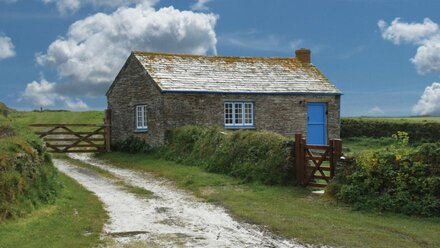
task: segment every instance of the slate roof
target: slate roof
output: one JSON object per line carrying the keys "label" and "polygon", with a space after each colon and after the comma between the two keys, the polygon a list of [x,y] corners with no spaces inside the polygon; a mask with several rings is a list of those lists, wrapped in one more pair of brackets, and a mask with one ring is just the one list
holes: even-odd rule
{"label": "slate roof", "polygon": [[226,93],[291,94],[323,94],[338,95],[342,93],[313,65],[301,63],[295,58],[238,57],[207,56],[157,53],[152,53],[135,51],[133,53],[156,83],[163,92],[179,92]]}

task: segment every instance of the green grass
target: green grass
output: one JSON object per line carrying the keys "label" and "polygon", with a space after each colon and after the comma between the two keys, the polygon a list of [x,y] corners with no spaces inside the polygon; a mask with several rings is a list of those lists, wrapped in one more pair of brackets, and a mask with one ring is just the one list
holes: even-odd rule
{"label": "green grass", "polygon": [[435,122],[440,122],[440,116],[434,117],[436,116],[430,116],[426,117],[344,117],[341,119],[350,119],[368,121],[381,121],[397,123],[402,123],[406,122],[410,123],[414,123]]}
{"label": "green grass", "polygon": [[99,238],[104,223],[108,218],[97,197],[87,191],[77,183],[61,173],[60,177],[64,187],[59,197],[54,205],[47,205],[33,212],[28,217],[12,220],[8,220],[0,225],[0,248],[13,247],[19,247],[24,248],[29,247],[36,248],[40,247],[44,248],[49,247],[93,247],[104,243]]}
{"label": "green grass", "polygon": [[72,112],[20,112],[11,113],[10,117],[14,119],[18,124],[25,125],[33,124],[37,123],[42,124],[61,124],[59,123],[68,124],[74,123],[87,124],[99,124],[103,123],[104,111],[94,111]]}
{"label": "green grass", "polygon": [[174,181],[178,187],[194,192],[198,196],[204,198],[209,201],[223,205],[235,216],[250,222],[266,226],[276,233],[288,238],[295,238],[302,242],[314,244],[325,244],[334,246],[361,247],[440,247],[440,218],[428,218],[422,219],[394,214],[378,214],[353,211],[349,208],[325,197],[320,197],[312,195],[309,189],[296,187],[268,186],[257,184],[242,184],[236,179],[223,175],[208,173],[198,167],[180,165],[173,162],[156,159],[151,155],[115,153],[101,154],[100,158],[105,159],[120,167],[150,172]]}
{"label": "green grass", "polygon": [[363,151],[368,150],[378,150],[395,143],[394,139],[390,137],[373,138],[365,137],[351,137],[343,139],[343,153],[347,155],[348,154],[349,155]]}

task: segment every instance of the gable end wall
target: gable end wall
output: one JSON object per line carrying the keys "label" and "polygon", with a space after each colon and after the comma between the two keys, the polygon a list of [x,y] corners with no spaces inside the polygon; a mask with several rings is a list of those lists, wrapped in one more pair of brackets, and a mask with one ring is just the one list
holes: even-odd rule
{"label": "gable end wall", "polygon": [[[112,144],[118,141],[123,140],[132,135],[145,139],[150,144],[154,146],[161,145],[164,139],[163,117],[163,97],[157,86],[146,72],[134,55],[131,54],[124,69],[120,72],[107,96],[108,103],[108,107],[111,111],[112,126],[111,133]],[[135,126],[135,105],[147,105],[148,132],[137,132]]]}

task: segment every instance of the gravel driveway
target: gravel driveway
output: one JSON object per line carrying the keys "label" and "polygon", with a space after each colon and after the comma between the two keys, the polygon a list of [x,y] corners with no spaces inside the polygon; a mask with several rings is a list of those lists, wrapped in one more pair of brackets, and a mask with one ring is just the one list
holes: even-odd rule
{"label": "gravel driveway", "polygon": [[127,169],[122,169],[106,164],[90,155],[82,154],[70,154],[71,157],[108,171],[127,184],[142,187],[154,193],[153,197],[143,198],[123,190],[117,183],[92,171],[76,166],[66,160],[54,159],[55,166],[61,171],[76,180],[90,191],[96,194],[103,203],[110,217],[103,230],[103,238],[109,238],[113,240],[111,246],[119,247],[136,244],[136,247],[142,246],[173,247],[305,247],[291,240],[285,240],[275,236],[263,228],[234,220],[223,208],[203,201],[182,190],[177,189],[172,183],[149,174]]}

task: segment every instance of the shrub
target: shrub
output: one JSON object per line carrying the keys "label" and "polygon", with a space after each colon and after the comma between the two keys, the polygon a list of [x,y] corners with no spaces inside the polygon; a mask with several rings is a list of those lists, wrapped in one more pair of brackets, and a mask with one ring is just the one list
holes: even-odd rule
{"label": "shrub", "polygon": [[42,204],[53,203],[60,188],[57,171],[53,165],[49,155],[47,154],[44,146],[39,138],[34,135],[28,130],[17,126],[4,119],[0,119],[0,129],[5,135],[0,135],[0,221],[18,216],[22,216]]}
{"label": "shrub", "polygon": [[211,127],[185,126],[172,131],[167,141],[167,145],[163,148],[161,153],[163,157],[182,163],[200,166],[206,169],[207,171],[225,174],[240,178],[247,182],[252,181],[261,182],[267,184],[285,184],[293,182],[293,164],[287,160],[290,149],[286,148],[286,138],[278,134],[270,132],[261,132],[240,130],[236,131],[225,131],[221,128]]}
{"label": "shrub", "polygon": [[360,153],[356,158],[352,158],[340,164],[337,170],[335,179],[330,187],[330,192],[335,195],[338,199],[351,204],[357,209],[399,212],[410,215],[433,216],[440,216],[440,174],[439,170],[440,150],[440,143],[432,144],[425,144],[414,149],[406,147],[405,142],[407,135],[401,133],[394,136],[398,139],[395,144],[378,151],[368,151]]}
{"label": "shrub", "polygon": [[144,140],[135,136],[130,136],[126,139],[118,142],[113,146],[114,150],[126,152],[131,153],[147,153],[151,151],[151,146]]}

